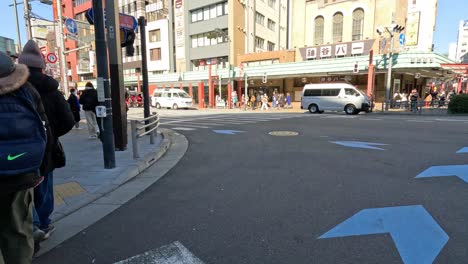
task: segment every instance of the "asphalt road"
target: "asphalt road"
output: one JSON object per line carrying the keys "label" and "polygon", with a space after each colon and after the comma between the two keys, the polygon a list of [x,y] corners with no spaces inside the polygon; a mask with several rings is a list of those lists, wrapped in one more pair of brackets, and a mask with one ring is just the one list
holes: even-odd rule
{"label": "asphalt road", "polygon": [[[301,117],[285,118],[255,123],[231,124],[219,125],[216,129],[245,131],[231,135],[213,133],[212,128],[179,131],[188,138],[190,146],[184,158],[165,177],[125,205],[52,251],[35,260],[36,264],[55,263],[112,263],[178,241],[205,263],[219,264],[264,263],[308,264],[313,263],[421,263],[424,256],[435,253],[434,263],[467,264],[468,254],[468,183],[457,177],[414,178],[420,173],[432,166],[468,164],[468,154],[456,154],[457,150],[468,145],[468,121],[430,121],[420,118],[386,116],[349,118],[343,115],[332,115],[329,119],[305,114]],[[400,234],[392,233],[360,235],[320,239],[318,238],[363,209],[421,205],[447,235],[449,240],[438,250],[422,248],[421,261],[405,262],[404,257],[412,254],[411,250],[432,242],[435,235],[430,232],[424,236],[420,234],[426,222],[419,213],[406,217],[399,214],[395,217]],[[334,144],[329,141],[360,141],[387,144],[379,146],[382,150],[352,148]],[[299,136],[283,137],[270,136],[269,131],[297,131]],[[394,241],[404,236],[413,239],[399,249]],[[385,227],[385,218],[379,215],[377,221]],[[361,223],[354,232],[367,224]]]}

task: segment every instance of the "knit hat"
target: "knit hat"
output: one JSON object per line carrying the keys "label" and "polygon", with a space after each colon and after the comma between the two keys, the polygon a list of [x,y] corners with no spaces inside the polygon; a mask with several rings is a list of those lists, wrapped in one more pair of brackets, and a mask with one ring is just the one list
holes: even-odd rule
{"label": "knit hat", "polygon": [[29,67],[34,68],[38,68],[42,69],[45,68],[45,63],[41,52],[36,42],[32,40],[29,40],[24,47],[22,52],[18,59],[18,63],[27,65]]}
{"label": "knit hat", "polygon": [[23,85],[27,81],[29,74],[28,68],[24,65],[19,64],[15,65],[10,57],[4,53],[0,51],[0,95],[7,94],[16,90]]}

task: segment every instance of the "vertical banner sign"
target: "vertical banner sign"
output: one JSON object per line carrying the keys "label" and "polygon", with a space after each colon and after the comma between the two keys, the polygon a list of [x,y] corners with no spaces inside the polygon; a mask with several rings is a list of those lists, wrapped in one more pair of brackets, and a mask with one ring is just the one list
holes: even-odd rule
{"label": "vertical banner sign", "polygon": [[174,14],[175,16],[174,23],[175,37],[176,55],[176,59],[184,59],[185,57],[184,40],[185,31],[184,24],[185,26],[184,19],[184,11],[183,0],[175,0],[175,4],[174,6],[175,10]]}
{"label": "vertical banner sign", "polygon": [[408,14],[406,31],[406,46],[414,46],[418,45],[419,26],[420,22],[420,12],[413,12]]}

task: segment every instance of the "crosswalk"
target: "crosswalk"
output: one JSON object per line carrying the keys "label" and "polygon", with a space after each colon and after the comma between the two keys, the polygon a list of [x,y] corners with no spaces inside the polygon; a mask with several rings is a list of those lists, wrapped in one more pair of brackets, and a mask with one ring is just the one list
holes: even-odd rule
{"label": "crosswalk", "polygon": [[252,124],[263,122],[269,122],[283,119],[305,117],[310,116],[303,114],[283,114],[279,113],[277,114],[271,113],[273,114],[232,114],[228,115],[224,114],[219,114],[203,116],[166,116],[160,118],[160,126],[182,131],[190,131],[200,129],[218,129],[227,126],[233,126]]}

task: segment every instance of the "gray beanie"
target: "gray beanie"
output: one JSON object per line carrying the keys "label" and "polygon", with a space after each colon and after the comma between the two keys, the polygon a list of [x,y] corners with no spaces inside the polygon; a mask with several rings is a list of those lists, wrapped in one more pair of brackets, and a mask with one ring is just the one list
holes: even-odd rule
{"label": "gray beanie", "polygon": [[23,50],[18,59],[18,63],[27,65],[29,67],[34,68],[38,68],[42,69],[45,68],[45,63],[41,52],[37,44],[37,43],[32,40],[29,40],[24,47]]}

